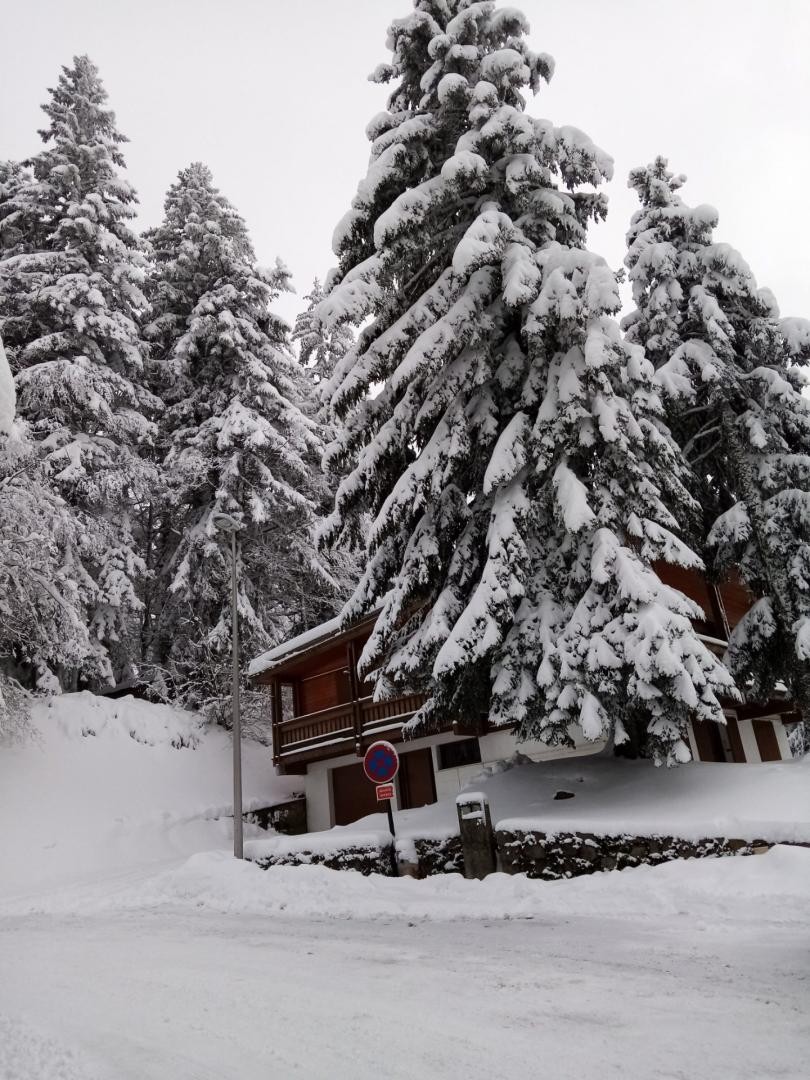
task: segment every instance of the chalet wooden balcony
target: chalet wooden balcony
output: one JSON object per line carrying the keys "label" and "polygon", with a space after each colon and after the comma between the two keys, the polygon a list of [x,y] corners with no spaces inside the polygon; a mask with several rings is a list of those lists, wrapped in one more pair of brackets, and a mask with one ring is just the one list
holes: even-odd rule
{"label": "chalet wooden balcony", "polygon": [[315,711],[307,714],[279,720],[273,723],[273,750],[275,763],[284,767],[348,753],[361,754],[375,738],[398,737],[402,726],[419,708],[425,700],[423,695],[413,694],[375,703],[370,696]]}

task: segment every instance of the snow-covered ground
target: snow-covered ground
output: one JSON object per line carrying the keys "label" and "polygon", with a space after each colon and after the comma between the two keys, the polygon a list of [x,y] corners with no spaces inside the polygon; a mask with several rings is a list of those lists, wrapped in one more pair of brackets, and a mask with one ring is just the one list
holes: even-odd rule
{"label": "snow-covered ground", "polygon": [[[688,863],[560,883],[463,883],[371,880],[315,868],[261,871],[251,866],[228,872],[224,863],[180,870],[140,907],[143,883],[133,888],[129,907],[116,902],[86,914],[8,915],[0,919],[0,1011],[7,1017],[0,1031],[0,1074],[7,1080],[187,1080],[287,1080],[362,1080],[383,1075],[394,1080],[488,1080],[549,1075],[558,1080],[616,1077],[625,1080],[760,1080],[805,1078],[810,1037],[807,1006],[809,852],[779,848],[764,856]],[[422,920],[426,909],[439,910],[451,892],[453,918]],[[339,921],[353,898],[358,918]],[[487,892],[488,910],[474,899]],[[469,920],[457,917],[469,900]]]}
{"label": "snow-covered ground", "polygon": [[[228,845],[232,832],[232,750],[229,736],[220,729],[204,729],[193,714],[127,697],[113,700],[83,692],[36,701],[31,714],[38,736],[25,744],[0,748],[0,895],[38,894],[76,883],[128,872],[137,866],[171,864],[194,853]],[[243,748],[243,780],[246,809],[282,800],[301,785],[300,778],[276,777],[268,748],[247,741]]]}
{"label": "snow-covered ground", "polygon": [[[382,1075],[396,1080],[477,1080],[547,1075],[558,1080],[723,1080],[805,1077],[810,1050],[807,995],[810,984],[810,849],[782,846],[752,858],[696,860],[554,883],[495,875],[480,883],[450,876],[426,880],[365,878],[312,866],[264,871],[228,857],[229,744],[222,732],[202,731],[192,716],[130,702],[100,702],[83,695],[37,707],[41,743],[0,752],[0,1072],[1,1080],[324,1080],[361,1080]],[[266,751],[248,746],[245,757],[247,798],[260,800],[277,780],[267,776]]]}

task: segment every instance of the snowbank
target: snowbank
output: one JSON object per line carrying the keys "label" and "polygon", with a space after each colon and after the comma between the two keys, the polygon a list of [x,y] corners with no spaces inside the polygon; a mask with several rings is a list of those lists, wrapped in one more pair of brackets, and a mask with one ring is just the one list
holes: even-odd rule
{"label": "snowbank", "polygon": [[[126,697],[115,700],[80,692],[37,701],[31,715],[39,737],[23,746],[0,748],[0,895],[14,895],[122,873],[135,873],[139,867],[181,860],[195,852],[228,846],[232,829],[232,752],[230,736],[220,729],[203,726],[195,714]],[[277,778],[268,748],[247,741],[243,747],[243,781],[246,810],[283,800],[300,787],[300,778]]]}
{"label": "snowbank", "polygon": [[[656,769],[647,762],[594,758],[519,767],[512,773],[493,777],[486,789],[492,805],[492,815],[499,827],[512,830],[541,829],[547,832],[586,831],[609,835],[672,835],[691,841],[712,837],[764,839],[770,842],[810,842],[810,758],[762,764],[694,763],[671,769]],[[574,798],[555,800],[557,790],[572,793]]]}
{"label": "snowbank", "polygon": [[238,861],[222,851],[195,854],[184,865],[139,882],[107,883],[94,889],[81,889],[0,907],[1,913],[100,914],[105,912],[180,909],[235,915],[262,915],[292,918],[435,920],[564,918],[597,915],[601,918],[646,919],[683,915],[716,923],[764,921],[804,925],[810,885],[810,850],[780,845],[763,855],[734,858],[691,860],[555,882],[531,880],[521,875],[494,874],[482,881],[469,881],[458,875],[437,876],[420,881],[410,878],[367,877],[352,871],[337,873],[319,866],[279,867],[263,870],[249,861]]}
{"label": "snowbank", "polygon": [[[764,764],[694,763],[671,769],[656,769],[647,761],[629,761],[591,756],[535,763],[502,764],[488,768],[471,782],[466,791],[481,791],[489,799],[493,824],[506,829],[553,833],[573,831],[595,832],[601,835],[676,836],[691,842],[713,837],[767,840],[772,843],[810,843],[810,758]],[[250,859],[297,850],[332,852],[351,845],[375,844],[388,839],[387,819],[384,814],[375,814],[350,825],[304,836],[258,839],[245,846]],[[456,798],[448,798],[434,805],[395,813],[395,827],[400,846],[415,838],[441,840],[458,833]],[[557,792],[570,792],[574,798],[554,799]]]}

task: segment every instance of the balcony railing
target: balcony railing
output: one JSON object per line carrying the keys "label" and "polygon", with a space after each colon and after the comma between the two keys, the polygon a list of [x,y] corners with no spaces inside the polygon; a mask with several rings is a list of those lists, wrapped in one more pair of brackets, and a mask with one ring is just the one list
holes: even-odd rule
{"label": "balcony railing", "polygon": [[276,763],[290,764],[362,750],[374,737],[398,734],[402,724],[414,714],[425,700],[423,695],[413,694],[383,701],[375,702],[369,697],[327,708],[308,714],[282,720],[273,724],[273,748]]}

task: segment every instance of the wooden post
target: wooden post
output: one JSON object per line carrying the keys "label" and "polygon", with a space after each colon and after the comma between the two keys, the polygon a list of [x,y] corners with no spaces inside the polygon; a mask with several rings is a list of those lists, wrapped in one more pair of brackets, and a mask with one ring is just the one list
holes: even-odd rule
{"label": "wooden post", "polygon": [[279,765],[281,753],[281,730],[280,725],[283,718],[282,713],[282,707],[281,684],[279,679],[275,677],[271,680],[272,735],[273,743],[273,757],[275,765]]}
{"label": "wooden post", "polygon": [[347,643],[347,659],[349,675],[350,692],[352,701],[352,710],[355,738],[355,748],[357,756],[363,756],[362,740],[363,728],[362,711],[359,699],[359,686],[357,672],[357,658],[355,641],[350,639]]}
{"label": "wooden post", "polygon": [[715,619],[724,632],[727,642],[730,638],[731,630],[720,591],[717,585],[713,583],[708,583],[713,612]]}
{"label": "wooden post", "polygon": [[235,527],[231,532],[232,576],[232,595],[231,599],[232,623],[232,688],[233,796],[234,826],[234,856],[239,859],[243,858],[242,778],[241,741],[240,676],[239,647],[238,600],[238,565],[237,532]]}

